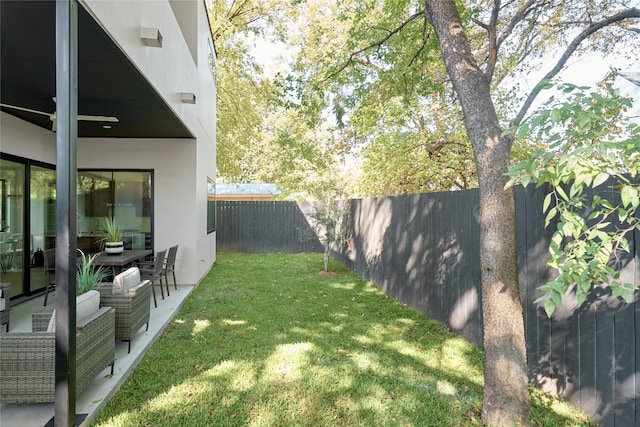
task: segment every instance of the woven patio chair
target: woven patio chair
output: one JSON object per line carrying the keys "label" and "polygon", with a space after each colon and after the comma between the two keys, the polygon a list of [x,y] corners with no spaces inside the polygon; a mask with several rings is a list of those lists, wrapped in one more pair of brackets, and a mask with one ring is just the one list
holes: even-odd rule
{"label": "woven patio chair", "polygon": [[9,332],[10,314],[10,283],[0,283],[0,298],[3,298],[4,302],[4,308],[0,312],[0,325],[6,325],[6,331]]}
{"label": "woven patio chair", "polygon": [[[54,402],[55,392],[55,332],[46,332],[52,314],[51,310],[32,314],[32,332],[0,334],[0,403],[45,403]],[[111,366],[111,375],[114,371],[115,349],[115,310],[109,307],[103,307],[78,322],[76,329],[76,395],[80,394],[106,367]]]}
{"label": "woven patio chair", "polygon": [[[149,280],[140,280],[139,271],[138,273],[135,286],[123,289],[122,293],[118,293],[114,294],[114,283],[103,283],[98,289],[100,293],[100,307],[107,306],[115,309],[115,339],[128,342],[128,353],[130,353],[132,339],[142,326],[146,324],[146,332],[149,325],[152,285]],[[114,281],[118,280],[118,276],[125,274],[131,270],[130,269],[115,277]]]}

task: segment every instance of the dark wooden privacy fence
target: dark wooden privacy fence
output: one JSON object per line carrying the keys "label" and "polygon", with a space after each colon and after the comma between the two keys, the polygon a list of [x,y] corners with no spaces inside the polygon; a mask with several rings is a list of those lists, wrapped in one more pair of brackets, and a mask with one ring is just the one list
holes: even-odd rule
{"label": "dark wooden privacy fence", "polygon": [[308,204],[284,201],[280,202],[268,201],[217,201],[216,205],[217,225],[217,250],[221,252],[239,252],[252,253],[285,252],[293,253],[306,252],[322,252],[323,248],[313,232],[303,212]]}
{"label": "dark wooden privacy fence", "polygon": [[[640,426],[640,292],[636,292],[635,303],[625,304],[605,291],[598,291],[580,307],[568,297],[550,320],[533,301],[538,297],[537,287],[547,282],[553,273],[547,266],[550,230],[545,228],[541,208],[545,189],[516,188],[516,210],[519,275],[524,314],[530,380],[544,389],[561,395],[593,416],[601,426]],[[351,212],[346,224],[348,243],[342,242],[332,250],[334,257],[377,286],[387,294],[432,318],[444,322],[450,329],[482,346],[482,319],[479,252],[478,191],[470,191],[434,193],[351,201]],[[218,213],[218,248],[228,247],[224,239],[237,235],[249,240],[247,252],[255,252],[258,247],[280,252],[292,251],[299,243],[297,232],[300,222],[285,221],[279,210],[260,202],[235,205],[234,210],[226,210],[220,203]],[[637,232],[631,240],[631,253],[617,263],[625,281],[640,283],[638,247],[640,236]],[[231,214],[243,219],[224,235],[225,216]],[[247,223],[257,216],[259,224],[273,224],[274,230],[268,233],[256,232],[256,225]],[[298,209],[298,205],[287,202],[269,202],[283,205],[282,209]],[[276,215],[268,220],[265,215]]]}

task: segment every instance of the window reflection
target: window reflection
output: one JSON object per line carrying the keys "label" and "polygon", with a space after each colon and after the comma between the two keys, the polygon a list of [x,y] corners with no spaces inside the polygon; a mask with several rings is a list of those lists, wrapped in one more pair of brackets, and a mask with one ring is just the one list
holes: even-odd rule
{"label": "window reflection", "polygon": [[82,250],[89,253],[101,251],[101,239],[104,232],[104,221],[105,217],[115,218],[125,231],[124,236],[125,249],[152,249],[152,171],[96,171],[84,170],[78,172],[78,247]]}

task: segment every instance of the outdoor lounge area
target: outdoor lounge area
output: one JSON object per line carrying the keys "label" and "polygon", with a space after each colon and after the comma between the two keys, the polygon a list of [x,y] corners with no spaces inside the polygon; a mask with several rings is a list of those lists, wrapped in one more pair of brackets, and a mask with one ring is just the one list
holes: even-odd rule
{"label": "outdoor lounge area", "polygon": [[[158,299],[158,308],[150,307],[148,330],[142,325],[136,332],[132,341],[128,342],[115,339],[115,360],[113,374],[110,367],[105,368],[86,388],[77,398],[76,407],[76,414],[86,416],[83,425],[88,425],[110,398],[128,377],[134,367],[138,364],[152,344],[172,320],[181,307],[184,301],[195,287],[190,285],[179,285],[172,290],[170,298]],[[27,404],[0,404],[0,426],[44,426],[51,420],[54,414],[54,403],[29,403]],[[32,313],[43,312],[43,295],[10,308],[10,331],[6,332],[4,326],[0,334],[5,335],[32,331]],[[49,309],[53,309],[51,302],[55,300],[55,291],[50,296]],[[151,304],[151,294],[149,288],[145,294]]]}

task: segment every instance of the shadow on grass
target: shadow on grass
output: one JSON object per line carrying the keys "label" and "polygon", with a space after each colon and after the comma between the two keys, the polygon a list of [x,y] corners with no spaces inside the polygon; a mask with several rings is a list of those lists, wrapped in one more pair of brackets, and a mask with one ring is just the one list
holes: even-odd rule
{"label": "shadow on grass", "polygon": [[[219,254],[216,266],[185,303],[177,318],[155,344],[135,371],[102,412],[95,425],[209,426],[260,425],[351,426],[358,425],[479,426],[482,401],[482,353],[478,348],[458,336],[449,333],[441,323],[430,321],[417,312],[387,297],[369,284],[337,264],[330,264],[336,275],[319,275],[323,259],[317,254],[269,254],[265,255]],[[588,425],[552,408],[548,400],[534,399],[535,412],[544,422],[537,425]]]}

